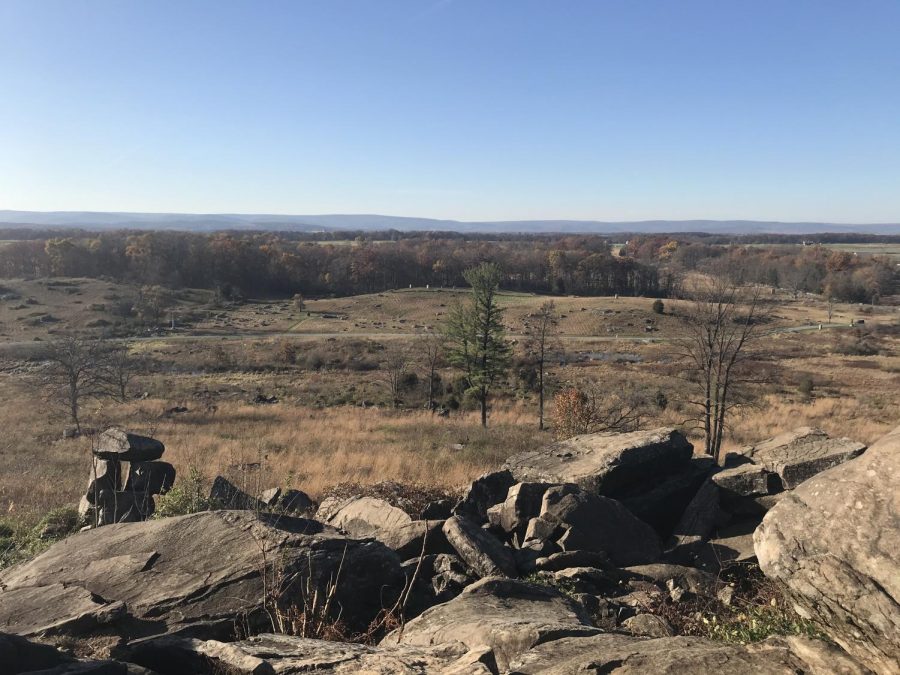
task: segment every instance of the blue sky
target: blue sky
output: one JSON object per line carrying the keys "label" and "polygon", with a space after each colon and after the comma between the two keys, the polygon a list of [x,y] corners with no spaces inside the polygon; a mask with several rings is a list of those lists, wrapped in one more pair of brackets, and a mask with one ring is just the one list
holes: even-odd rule
{"label": "blue sky", "polygon": [[896,0],[326,0],[259,1],[215,0],[0,0],[0,208],[36,210],[117,210],[186,212],[375,213],[475,220],[549,218],[616,220],[712,218],[900,222],[900,2]]}

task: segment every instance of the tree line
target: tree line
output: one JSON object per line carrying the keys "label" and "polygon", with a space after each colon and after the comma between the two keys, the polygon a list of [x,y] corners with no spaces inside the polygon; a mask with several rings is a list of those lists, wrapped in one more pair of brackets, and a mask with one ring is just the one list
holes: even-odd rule
{"label": "tree line", "polygon": [[814,244],[800,246],[792,245],[755,246],[743,245],[714,245],[702,240],[682,240],[662,235],[631,238],[622,250],[624,254],[642,262],[682,273],[694,271],[725,278],[736,285],[759,284],[788,290],[796,294],[807,292],[821,294],[830,299],[844,302],[875,303],[898,292],[900,281],[897,265],[886,255],[859,255]]}
{"label": "tree line", "polygon": [[483,262],[494,262],[502,268],[501,284],[504,289],[537,292],[573,293],[587,295],[665,296],[668,287],[654,265],[612,255],[610,243],[605,238],[589,236],[506,238],[490,240],[483,237],[434,239],[430,234],[390,241],[359,240],[345,243],[297,241],[280,233],[221,233],[207,234],[153,231],[149,232],[119,232],[13,241],[0,248],[0,276],[7,278],[68,277],[100,277],[146,285],[218,289],[227,295],[346,295],[375,292],[411,286],[466,286],[465,271]]}

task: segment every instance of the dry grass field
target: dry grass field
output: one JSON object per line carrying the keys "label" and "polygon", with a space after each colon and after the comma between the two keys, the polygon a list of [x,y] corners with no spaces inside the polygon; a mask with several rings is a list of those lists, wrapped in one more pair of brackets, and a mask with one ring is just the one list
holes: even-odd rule
{"label": "dry grass field", "polygon": [[[135,399],[123,404],[95,401],[85,409],[88,425],[98,428],[113,424],[160,437],[181,476],[197,468],[208,480],[221,473],[248,487],[295,486],[317,496],[335,483],[395,480],[455,490],[515,452],[548,443],[553,436],[537,430],[536,398],[512,373],[493,405],[489,429],[482,429],[474,412],[459,410],[444,418],[422,411],[423,377],[405,394],[406,409],[389,409],[382,367],[389,354],[405,349],[415,372],[416,334],[437,326],[460,291],[415,289],[345,298],[310,300],[301,311],[291,300],[270,300],[215,306],[211,292],[185,291],[175,301],[179,315],[192,318],[176,327],[132,340],[132,353],[149,358],[149,364],[130,386]],[[842,305],[834,309],[834,328],[816,328],[827,319],[827,307],[818,297],[778,295],[771,327],[780,331],[766,338],[766,381],[752,406],[733,417],[726,444],[733,448],[806,423],[869,443],[896,425],[900,401],[900,345],[897,308]],[[0,315],[0,511],[31,523],[50,508],[76,503],[87,481],[90,442],[88,438],[62,439],[65,417],[47,405],[34,381],[39,364],[28,359],[34,348],[63,327],[97,335],[102,327],[89,325],[99,319],[115,324],[110,304],[135,294],[137,288],[77,279],[70,285],[44,280],[3,283]],[[665,315],[653,314],[650,298],[556,298],[564,353],[551,367],[552,387],[579,386],[614,392],[626,384],[650,393],[663,393],[668,405],[647,411],[644,426],[681,425],[690,417],[684,383],[672,374],[672,341],[683,335],[684,302],[666,301]],[[514,338],[546,297],[504,292],[507,325]],[[442,386],[452,386],[458,375],[446,366],[440,370]],[[277,396],[276,405],[254,405],[255,395]],[[52,316],[56,321],[21,320],[36,311]],[[870,355],[855,355],[864,341]],[[166,414],[177,405],[189,411]],[[289,344],[292,360],[283,358]],[[849,327],[862,318],[865,326]]]}

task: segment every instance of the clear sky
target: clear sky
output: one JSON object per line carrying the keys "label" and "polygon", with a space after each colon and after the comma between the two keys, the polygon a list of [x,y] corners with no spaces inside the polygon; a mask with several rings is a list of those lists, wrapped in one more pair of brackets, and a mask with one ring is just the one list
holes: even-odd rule
{"label": "clear sky", "polygon": [[193,0],[0,0],[0,208],[35,210],[101,210],[270,213],[375,213],[475,220],[564,218],[601,220],[727,218],[861,222],[900,222],[900,0]]}

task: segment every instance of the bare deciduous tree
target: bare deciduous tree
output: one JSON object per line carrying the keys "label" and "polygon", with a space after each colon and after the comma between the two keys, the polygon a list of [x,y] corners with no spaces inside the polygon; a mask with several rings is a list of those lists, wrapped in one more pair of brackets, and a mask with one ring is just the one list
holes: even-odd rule
{"label": "bare deciduous tree", "polygon": [[102,366],[105,349],[105,345],[98,341],[72,336],[63,336],[48,343],[45,355],[48,363],[41,377],[41,383],[45,390],[48,400],[64,409],[79,433],[81,432],[81,421],[80,416],[82,405],[86,400],[100,396],[104,393],[104,384]]}
{"label": "bare deciduous tree", "polygon": [[429,332],[421,335],[418,341],[422,368],[427,379],[428,407],[431,412],[435,412],[435,388],[437,371],[443,357],[445,337],[436,332]]}
{"label": "bare deciduous tree", "polygon": [[543,303],[537,313],[530,317],[525,326],[525,333],[526,337],[525,348],[526,353],[533,362],[537,372],[537,388],[539,399],[539,429],[544,430],[545,376],[547,362],[552,358],[553,353],[559,349],[558,316],[555,307],[555,303],[551,300]]}
{"label": "bare deciduous tree", "polygon": [[120,402],[127,401],[127,389],[137,372],[138,360],[131,352],[128,344],[117,344],[108,347],[100,352],[100,359],[99,366],[101,371],[99,375],[103,389],[108,395]]}
{"label": "bare deciduous tree", "polygon": [[706,452],[719,460],[726,426],[730,411],[743,403],[746,385],[754,380],[751,366],[756,356],[751,345],[761,336],[761,327],[765,321],[765,309],[761,303],[759,287],[745,291],[739,287],[716,279],[707,288],[697,291],[691,310],[687,314],[688,335],[685,340],[678,342],[682,362],[685,367],[684,376],[693,386],[694,395],[687,402],[698,410],[698,416],[691,419],[703,430]]}
{"label": "bare deciduous tree", "polygon": [[382,365],[380,380],[388,390],[391,400],[392,405],[396,408],[399,404],[404,382],[410,362],[409,356],[403,351],[400,350],[389,353]]}

